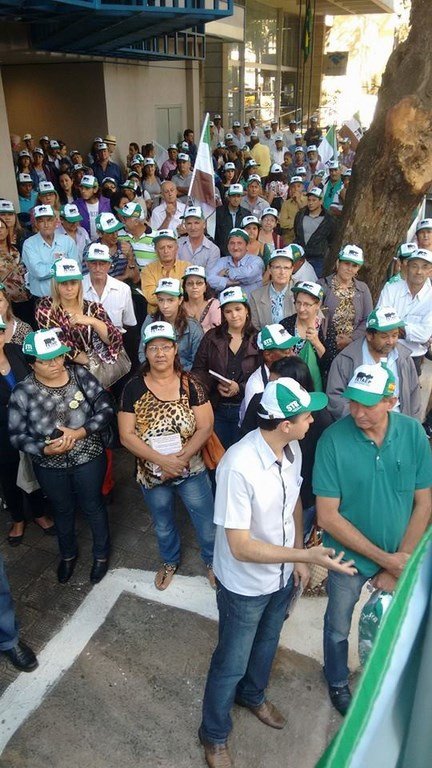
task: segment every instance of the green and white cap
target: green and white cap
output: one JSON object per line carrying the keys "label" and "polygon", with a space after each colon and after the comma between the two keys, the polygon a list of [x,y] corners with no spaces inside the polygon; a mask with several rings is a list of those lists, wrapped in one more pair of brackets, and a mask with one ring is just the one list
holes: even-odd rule
{"label": "green and white cap", "polygon": [[410,256],[413,251],[417,250],[417,244],[412,242],[408,242],[406,243],[402,243],[398,248],[396,254],[396,258],[403,260]]}
{"label": "green and white cap", "polygon": [[227,193],[226,193],[228,196],[239,195],[243,196],[244,192],[243,186],[241,184],[235,183],[236,184],[231,184],[228,188]]}
{"label": "green and white cap", "polygon": [[295,263],[299,260],[304,257],[305,253],[304,248],[296,243],[293,243],[285,247],[285,250],[289,250],[292,254],[294,263]]}
{"label": "green and white cap", "polygon": [[163,239],[170,239],[176,241],[177,241],[177,236],[174,230],[168,229],[161,229],[163,230],[158,230],[155,234],[153,238],[153,242],[156,243],[160,240]]}
{"label": "green and white cap", "polygon": [[228,236],[228,240],[232,237],[239,237],[243,239],[247,244],[251,241],[248,234],[244,229],[240,228],[234,228],[232,229],[231,229]]}
{"label": "green and white cap", "polygon": [[167,277],[159,280],[155,290],[154,294],[164,293],[170,295],[178,297],[182,295],[182,289],[181,284],[179,279]]}
{"label": "green and white cap", "polygon": [[223,306],[229,303],[248,303],[248,299],[246,295],[240,286],[233,286],[225,289],[220,293],[219,298],[220,305]]}
{"label": "green and white cap", "polygon": [[169,323],[162,321],[156,321],[146,326],[143,335],[143,344],[145,345],[151,341],[160,338],[167,339],[176,343],[176,334],[173,326]]}
{"label": "green and white cap", "polygon": [[204,266],[198,265],[191,265],[186,268],[184,273],[183,280],[184,280],[188,277],[193,276],[200,277],[206,280],[206,274]]}
{"label": "green and white cap", "polygon": [[86,258],[87,262],[97,262],[95,261],[103,262],[112,263],[112,259],[111,259],[108,246],[102,243],[91,243],[88,249],[87,256]]}
{"label": "green and white cap", "polygon": [[299,183],[303,184],[303,180],[302,177],[298,175],[293,175],[295,176],[292,176],[289,182],[289,185],[291,185],[295,183]]}
{"label": "green and white cap", "polygon": [[59,339],[57,334],[59,329],[41,329],[27,334],[23,341],[22,350],[24,354],[34,356],[39,359],[43,360],[47,360],[55,358],[59,356],[64,355],[71,351],[71,348],[63,344]]}
{"label": "green and white cap", "polygon": [[321,301],[323,299],[324,293],[323,289],[318,283],[306,281],[299,281],[292,289],[292,293],[306,293]]}
{"label": "green and white cap", "polygon": [[291,348],[301,341],[300,337],[293,336],[280,324],[270,324],[263,327],[259,333],[257,339],[257,345],[260,350],[268,350],[287,349]]}
{"label": "green and white cap", "polygon": [[367,317],[366,326],[367,330],[375,330],[381,332],[389,331],[405,327],[405,323],[399,316],[393,307],[385,307],[383,306],[372,311]]}
{"label": "green and white cap", "polygon": [[133,191],[135,191],[135,185],[133,181],[128,179],[119,186],[123,189],[129,189]]}
{"label": "green and white cap", "polygon": [[40,205],[34,207],[33,212],[34,218],[47,217],[54,217],[54,211],[51,205]]}
{"label": "green and white cap", "polygon": [[267,215],[271,215],[275,218],[278,219],[279,214],[278,213],[277,209],[269,206],[265,208],[262,212],[261,216],[261,220]]}
{"label": "green and white cap", "polygon": [[98,181],[96,177],[92,175],[88,174],[84,174],[80,182],[80,186],[82,186],[89,189],[94,188],[98,186]]}
{"label": "green and white cap", "polygon": [[[307,196],[313,196],[319,199],[321,199],[323,195],[323,189],[319,187],[312,187],[311,189],[306,192]],[[300,173],[299,168],[297,168],[297,172]]]}
{"label": "green and white cap", "polygon": [[243,218],[241,224],[241,228],[244,229],[249,225],[253,224],[259,227],[261,227],[261,223],[257,217],[253,215],[248,215]]}
{"label": "green and white cap", "polygon": [[14,205],[12,201],[4,199],[5,200],[0,200],[0,215],[4,213],[15,213]]}
{"label": "green and white cap", "polygon": [[74,259],[62,258],[54,262],[51,271],[51,275],[56,282],[65,282],[75,280],[82,280],[82,274],[78,264]]}
{"label": "green and white cap", "polygon": [[416,232],[418,232],[425,229],[431,229],[432,231],[432,218],[425,218],[418,221],[418,222],[416,226]]}
{"label": "green and white cap", "polygon": [[291,250],[289,249],[289,245],[288,247],[275,249],[271,254],[268,260],[269,265],[274,259],[279,258],[283,258],[291,260],[292,263],[294,263],[294,257]]}
{"label": "green and white cap", "polygon": [[199,206],[188,206],[185,210],[183,215],[181,218],[185,219],[193,217],[196,218],[204,220],[204,216],[202,208]]}
{"label": "green and white cap", "polygon": [[55,192],[55,188],[52,182],[46,181],[41,181],[38,188],[39,195],[49,194]]}
{"label": "green and white cap", "polygon": [[339,253],[338,257],[339,261],[343,261],[353,263],[359,266],[363,266],[364,262],[363,250],[359,247],[355,245],[345,245]]}
{"label": "green and white cap", "polygon": [[95,221],[97,231],[109,234],[113,233],[122,229],[123,226],[113,214],[108,212],[104,212],[97,215]]}
{"label": "green and white cap", "polygon": [[140,220],[145,220],[145,215],[142,207],[140,204],[133,202],[129,202],[122,208],[117,208],[118,213],[122,215],[123,217],[128,218],[136,218]]}
{"label": "green and white cap", "polygon": [[294,379],[287,377],[282,377],[274,381],[269,382],[265,388],[257,412],[260,417],[268,420],[277,419],[289,419],[301,413],[321,410],[327,406],[328,402],[328,398],[325,393],[315,392],[308,392]]}
{"label": "green and white cap", "polygon": [[0,330],[6,330],[6,328],[7,326],[5,321],[4,321],[2,316],[0,314]]}
{"label": "green and white cap", "polygon": [[251,174],[246,181],[246,183],[247,187],[250,183],[255,182],[259,183],[261,186],[261,177],[257,174]]}
{"label": "green and white cap", "polygon": [[365,364],[356,368],[350,381],[342,396],[366,406],[373,406],[379,403],[384,397],[395,397],[395,378],[391,371],[385,366],[380,363],[375,364]]}
{"label": "green and white cap", "polygon": [[421,259],[428,262],[430,264],[432,264],[432,253],[430,250],[417,248],[405,259],[407,262],[416,259]]}
{"label": "green and white cap", "polygon": [[80,213],[76,204],[66,204],[60,207],[60,217],[65,219],[67,222],[72,223],[82,221],[82,217]]}

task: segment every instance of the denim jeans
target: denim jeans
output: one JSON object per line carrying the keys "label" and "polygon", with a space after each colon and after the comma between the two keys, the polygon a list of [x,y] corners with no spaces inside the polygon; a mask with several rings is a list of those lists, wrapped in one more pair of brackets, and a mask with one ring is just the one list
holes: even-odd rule
{"label": "denim jeans", "polygon": [[324,268],[324,258],[320,257],[307,257],[307,260],[311,265],[315,271],[316,274],[318,279],[322,277]]}
{"label": "denim jeans", "polygon": [[217,599],[219,614],[219,631],[218,644],[213,654],[208,675],[204,697],[201,733],[204,740],[216,744],[225,744],[232,727],[230,712],[235,700],[248,706],[255,707],[263,703],[272,665],[293,587],[292,575],[286,587],[268,595],[252,596],[244,596],[228,591],[218,581],[217,590]]}
{"label": "denim jeans", "polygon": [[176,564],[180,563],[180,536],[176,521],[175,501],[177,496],[181,499],[190,517],[196,532],[201,551],[201,557],[206,565],[212,564],[215,533],[215,527],[213,521],[213,514],[214,500],[210,480],[206,470],[182,480],[171,482],[148,489],[141,486],[145,502],[151,514],[158,541],[159,550],[163,563]]}
{"label": "denim jeans", "polygon": [[324,619],[324,672],[328,685],[334,687],[342,687],[348,684],[349,671],[348,666],[348,638],[350,630],[353,611],[364,585],[369,578],[359,573],[353,576],[349,576],[331,571],[329,571],[327,583],[328,603]]}
{"label": "denim jeans", "polygon": [[239,420],[240,404],[232,404],[220,402],[216,407],[214,414],[214,429],[225,450],[226,450],[239,440],[240,436]]}
{"label": "denim jeans", "polygon": [[34,464],[35,473],[41,487],[51,503],[56,527],[61,557],[65,559],[75,557],[78,552],[75,530],[75,507],[77,502],[91,529],[93,537],[93,559],[106,559],[109,554],[110,544],[108,519],[106,507],[102,495],[102,489],[106,468],[106,458],[104,453],[94,459],[75,467],[60,469],[42,467]]}
{"label": "denim jeans", "polygon": [[0,651],[5,651],[14,647],[18,641],[18,625],[16,620],[14,607],[3,559],[0,554]]}

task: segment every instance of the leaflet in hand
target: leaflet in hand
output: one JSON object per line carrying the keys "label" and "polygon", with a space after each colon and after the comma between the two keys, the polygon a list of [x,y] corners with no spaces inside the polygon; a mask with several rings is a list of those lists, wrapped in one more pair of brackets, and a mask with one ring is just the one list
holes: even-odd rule
{"label": "leaflet in hand", "polygon": [[209,370],[209,374],[217,379],[222,382],[229,384],[231,384],[232,380],[225,377],[210,369]]}
{"label": "leaflet in hand", "polygon": [[[181,451],[182,449],[181,437],[179,433],[169,433],[150,437],[150,445],[152,449],[163,455],[175,454]],[[153,473],[159,476],[162,474],[161,467],[153,463]]]}

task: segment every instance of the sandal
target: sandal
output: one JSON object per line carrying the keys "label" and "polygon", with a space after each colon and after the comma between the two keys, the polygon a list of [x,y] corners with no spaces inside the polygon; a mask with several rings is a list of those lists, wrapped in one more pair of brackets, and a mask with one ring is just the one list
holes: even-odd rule
{"label": "sandal", "polygon": [[155,586],[158,590],[162,591],[168,588],[174,576],[178,569],[178,564],[170,564],[164,563],[162,568],[157,571],[154,581]]}

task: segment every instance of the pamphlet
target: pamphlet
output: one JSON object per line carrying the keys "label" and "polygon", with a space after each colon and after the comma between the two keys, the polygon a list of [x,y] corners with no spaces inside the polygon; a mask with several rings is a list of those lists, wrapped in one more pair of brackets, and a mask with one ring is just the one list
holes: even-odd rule
{"label": "pamphlet", "polygon": [[[152,449],[163,455],[175,454],[181,451],[182,448],[181,437],[179,433],[169,433],[167,434],[159,435],[150,437],[150,445]],[[153,473],[161,477],[162,471],[159,465],[153,464]]]}
{"label": "pamphlet", "polygon": [[209,374],[222,382],[229,384],[231,384],[232,380],[225,377],[210,369],[209,370]]}

